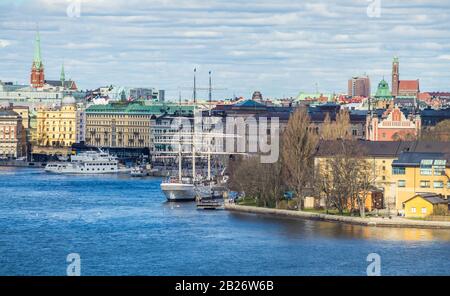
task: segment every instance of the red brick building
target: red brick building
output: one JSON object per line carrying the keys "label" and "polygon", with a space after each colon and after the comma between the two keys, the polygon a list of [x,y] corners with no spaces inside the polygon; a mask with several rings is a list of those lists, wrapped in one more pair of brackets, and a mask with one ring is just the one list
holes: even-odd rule
{"label": "red brick building", "polygon": [[421,120],[420,115],[414,115],[410,114],[407,118],[405,115],[398,107],[394,107],[385,111],[381,118],[370,113],[367,117],[366,132],[367,140],[372,141],[409,141],[417,139],[420,133],[421,127]]}
{"label": "red brick building", "polygon": [[420,92],[419,80],[400,80],[399,67],[399,61],[398,57],[394,57],[392,68],[392,97],[413,97],[417,98],[417,97]]}

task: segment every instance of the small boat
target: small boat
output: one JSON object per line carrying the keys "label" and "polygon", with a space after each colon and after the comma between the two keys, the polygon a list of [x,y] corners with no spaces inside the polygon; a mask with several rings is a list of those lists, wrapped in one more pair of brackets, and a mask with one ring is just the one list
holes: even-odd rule
{"label": "small boat", "polygon": [[224,209],[224,202],[216,199],[202,199],[198,201],[197,202],[197,209],[202,210],[213,210]]}
{"label": "small boat", "polygon": [[132,168],[131,172],[130,173],[131,177],[145,177],[149,176],[149,174],[148,170],[144,167],[140,166],[141,167],[136,167]]}

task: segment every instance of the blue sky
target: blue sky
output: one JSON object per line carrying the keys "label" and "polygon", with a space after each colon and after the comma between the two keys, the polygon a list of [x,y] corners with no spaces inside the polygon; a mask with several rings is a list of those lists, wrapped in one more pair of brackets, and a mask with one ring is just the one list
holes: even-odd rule
{"label": "blue sky", "polygon": [[[420,79],[422,91],[450,91],[450,5],[448,1],[394,1],[380,0],[380,17],[369,17],[367,11],[370,0],[311,1],[281,0],[215,0],[211,1],[199,0],[182,1],[176,0],[109,0],[81,1],[80,17],[68,17],[67,7],[76,0],[0,0],[0,80],[27,83],[33,54],[34,35],[38,23],[41,34],[43,58],[47,79],[58,79],[61,65],[64,60],[67,78],[73,78],[83,90],[109,84],[166,89],[168,97],[178,97],[178,87],[190,87],[192,83],[192,69],[197,66],[199,86],[208,86],[208,70],[213,70],[215,87],[228,89],[215,92],[216,99],[235,95],[249,97],[254,90],[260,90],[265,97],[296,96],[300,91],[313,92],[316,84],[321,92],[346,92],[347,80],[352,76],[367,73],[371,78],[373,90],[384,75],[390,84],[391,61],[394,54],[400,57],[400,79]],[[183,91],[184,98],[192,96],[189,91]],[[200,97],[206,97],[206,92],[200,92]]]}

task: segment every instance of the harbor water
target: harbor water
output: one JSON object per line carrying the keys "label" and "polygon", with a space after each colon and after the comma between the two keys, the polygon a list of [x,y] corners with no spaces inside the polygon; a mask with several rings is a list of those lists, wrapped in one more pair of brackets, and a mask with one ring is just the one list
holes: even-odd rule
{"label": "harbor water", "polygon": [[193,203],[170,204],[166,202],[160,188],[161,178],[132,178],[126,175],[78,176],[47,174],[40,169],[16,168],[0,168],[0,275],[66,275],[68,253],[78,253],[81,259],[81,275],[366,275],[367,256],[372,253],[380,254],[382,275],[450,275],[450,230],[380,228],[301,220],[295,220],[220,211],[198,211]]}

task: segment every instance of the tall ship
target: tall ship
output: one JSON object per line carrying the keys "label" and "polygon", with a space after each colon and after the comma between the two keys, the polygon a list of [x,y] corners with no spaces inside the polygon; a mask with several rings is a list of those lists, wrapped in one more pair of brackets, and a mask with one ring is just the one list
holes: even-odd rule
{"label": "tall ship", "polygon": [[100,150],[98,151],[88,151],[80,153],[76,155],[71,155],[71,162],[56,162],[50,163],[45,167],[45,171],[50,173],[73,174],[111,174],[118,173],[125,170],[120,170],[119,163],[117,157],[111,155]]}
{"label": "tall ship", "polygon": [[[168,201],[192,201],[210,198],[214,198],[220,190],[219,186],[212,181],[211,172],[211,154],[222,154],[226,155],[232,153],[220,153],[212,152],[212,148],[216,144],[212,144],[214,137],[227,137],[224,133],[213,134],[213,125],[208,129],[203,130],[205,126],[199,132],[195,123],[193,130],[183,132],[181,127],[171,135],[175,137],[178,133],[178,176],[172,176],[168,178],[161,183],[161,189]],[[188,154],[192,157],[192,177],[183,177],[182,172],[182,163],[183,153]],[[208,158],[208,174],[206,178],[200,174],[200,176],[197,175],[196,166],[196,159],[204,157],[205,153]],[[212,101],[212,93],[211,72],[209,72],[210,77],[209,82],[209,116],[211,119]],[[196,69],[194,69],[194,87],[193,97],[195,103],[196,101]],[[182,145],[191,145],[191,152],[183,152]],[[173,144],[177,142],[174,137],[172,142],[162,142],[158,144]],[[179,105],[181,106],[181,95],[180,93]],[[208,140],[207,144],[202,140]],[[187,142],[182,139],[188,138]]]}
{"label": "tall ship", "polygon": [[179,145],[178,158],[178,176],[172,176],[168,178],[161,183],[161,189],[164,194],[169,202],[184,201],[194,201],[196,198],[196,193],[195,189],[194,180],[190,178],[183,178],[182,173],[182,154],[181,141]]}

